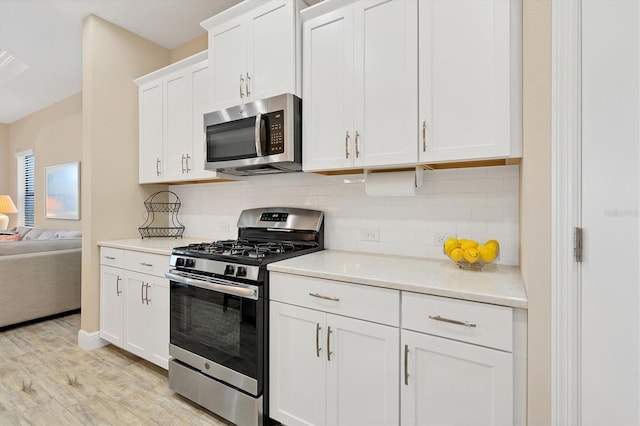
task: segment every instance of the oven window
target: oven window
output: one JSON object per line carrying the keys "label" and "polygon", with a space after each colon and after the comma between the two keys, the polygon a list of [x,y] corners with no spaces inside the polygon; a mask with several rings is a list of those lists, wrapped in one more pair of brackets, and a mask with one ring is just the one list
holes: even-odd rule
{"label": "oven window", "polygon": [[258,380],[259,365],[262,361],[262,356],[259,350],[262,346],[262,299],[257,301],[171,282],[170,307],[170,340],[172,344],[250,377]]}
{"label": "oven window", "polygon": [[229,122],[208,126],[206,132],[206,144],[207,148],[206,153],[208,162],[213,162],[238,159],[253,158],[257,156],[255,142],[255,116]]}

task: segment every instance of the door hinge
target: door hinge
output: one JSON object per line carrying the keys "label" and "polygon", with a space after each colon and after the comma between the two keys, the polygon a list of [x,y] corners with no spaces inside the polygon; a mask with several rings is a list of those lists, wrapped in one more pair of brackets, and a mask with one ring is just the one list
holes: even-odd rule
{"label": "door hinge", "polygon": [[576,262],[582,262],[583,256],[583,229],[577,226],[574,230],[574,257]]}

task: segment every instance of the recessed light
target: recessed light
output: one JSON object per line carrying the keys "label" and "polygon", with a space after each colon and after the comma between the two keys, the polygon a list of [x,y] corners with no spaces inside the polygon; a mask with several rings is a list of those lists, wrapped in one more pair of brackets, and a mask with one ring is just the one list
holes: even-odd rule
{"label": "recessed light", "polygon": [[0,86],[2,86],[29,68],[29,66],[4,49],[0,49]]}

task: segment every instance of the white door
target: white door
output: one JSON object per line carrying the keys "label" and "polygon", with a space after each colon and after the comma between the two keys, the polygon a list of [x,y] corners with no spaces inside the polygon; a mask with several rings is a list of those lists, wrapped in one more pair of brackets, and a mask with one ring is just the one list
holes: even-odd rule
{"label": "white door", "polygon": [[186,165],[187,155],[191,155],[192,135],[192,114],[191,91],[192,82],[190,69],[186,69],[167,76],[163,79],[164,89],[164,98],[165,118],[164,122],[165,136],[164,144],[165,174],[165,180],[178,180],[186,178],[187,169]]}
{"label": "white door", "polygon": [[303,170],[308,171],[342,169],[352,167],[354,159],[353,126],[354,79],[353,72],[353,6],[348,6],[305,22],[303,32],[303,97],[304,101],[303,140]]}
{"label": "white door", "polygon": [[153,341],[151,359],[154,363],[168,370],[169,350],[169,340],[170,318],[169,281],[165,279],[156,277],[148,277],[148,282],[150,285],[148,300],[152,310],[153,319],[152,334]]}
{"label": "white door", "polygon": [[[513,369],[512,354],[501,351],[420,333],[402,330],[403,367],[401,377],[401,425],[431,425],[435,426],[458,425],[508,425],[513,423]],[[405,355],[405,344],[408,351]]]}
{"label": "white door", "polygon": [[162,80],[161,78],[140,86],[139,91],[139,183],[148,183],[159,182],[163,180],[163,90]]}
{"label": "white door", "polygon": [[640,2],[625,0],[582,0],[582,226],[584,230],[584,256],[582,264],[581,305],[581,371],[582,423],[586,425],[640,425],[640,321],[639,220],[638,216],[640,187],[639,183],[640,69]]}
{"label": "white door", "polygon": [[100,337],[120,347],[123,347],[123,339],[124,289],[124,275],[122,270],[108,266],[101,266],[100,293]]}
{"label": "white door", "polygon": [[327,319],[328,347],[323,353],[327,363],[326,424],[351,426],[397,425],[399,421],[399,388],[398,384],[399,362],[398,344],[399,340],[399,329],[392,327],[340,316],[327,314]]}
{"label": "white door", "polygon": [[268,2],[266,5],[251,12],[247,27],[248,32],[247,49],[248,67],[246,73],[248,92],[248,100],[252,101],[286,93],[296,93],[296,49],[295,26],[295,5],[289,0]]}
{"label": "white door", "polygon": [[215,102],[214,109],[216,110],[237,105],[246,100],[246,74],[247,70],[246,61],[246,26],[241,19],[236,19],[209,31],[209,58],[212,74],[212,98]]}
{"label": "white door", "polygon": [[325,425],[325,384],[326,352],[325,313],[277,302],[270,301],[270,417],[288,425]]}
{"label": "white door", "polygon": [[354,77],[355,96],[354,123],[355,164],[362,167],[416,163],[418,156],[417,104],[418,100],[418,37],[417,0],[367,0],[354,3]]}
{"label": "white door", "polygon": [[205,136],[203,114],[213,111],[213,100],[211,97],[211,88],[210,70],[206,61],[191,68],[192,86],[192,93],[191,93],[193,113],[192,122],[192,143],[191,156],[187,162],[189,171],[188,174],[189,179],[204,178],[214,178],[217,176],[216,172],[205,170]]}
{"label": "white door", "polygon": [[452,161],[509,156],[511,139],[511,106],[510,87],[511,83],[510,28],[510,0],[424,0],[419,2],[419,32],[420,60],[419,64],[420,108],[419,128],[420,134],[420,161],[425,162]]}
{"label": "white door", "polygon": [[146,359],[148,359],[153,346],[153,332],[152,328],[153,320],[153,314],[150,302],[153,298],[152,290],[149,281],[150,276],[134,272],[127,271],[125,278],[125,313],[126,317],[124,327],[124,349]]}

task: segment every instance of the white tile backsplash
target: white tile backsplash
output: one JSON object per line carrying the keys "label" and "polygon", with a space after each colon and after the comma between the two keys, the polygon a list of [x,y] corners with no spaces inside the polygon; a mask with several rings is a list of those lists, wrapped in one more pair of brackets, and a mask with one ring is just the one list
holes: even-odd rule
{"label": "white tile backsplash", "polygon": [[[424,185],[417,189],[415,197],[369,197],[365,195],[363,175],[330,176],[301,173],[249,177],[242,181],[233,182],[171,186],[171,190],[178,194],[182,202],[179,219],[185,226],[185,236],[209,239],[234,238],[237,234],[236,222],[241,211],[248,208],[270,206],[302,207],[325,211],[325,248],[432,258],[444,258],[441,246],[434,245],[434,236],[444,233],[461,238],[472,238],[483,242],[489,239],[496,239],[501,243],[500,264],[518,265],[519,233],[519,165],[508,166],[424,171]],[[360,241],[361,228],[378,228],[379,242]]]}

